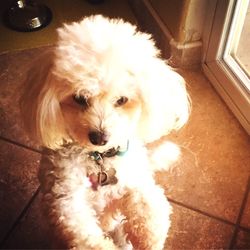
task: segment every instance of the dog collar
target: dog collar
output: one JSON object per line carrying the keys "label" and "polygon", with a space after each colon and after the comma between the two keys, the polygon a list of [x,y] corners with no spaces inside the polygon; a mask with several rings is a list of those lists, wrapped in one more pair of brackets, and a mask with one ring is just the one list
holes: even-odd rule
{"label": "dog collar", "polygon": [[95,160],[98,165],[103,159],[103,158],[107,157],[109,158],[115,156],[123,156],[127,153],[129,146],[129,140],[127,143],[127,146],[125,150],[124,151],[120,151],[120,146],[119,146],[116,148],[114,148],[114,147],[102,153],[101,153],[97,151],[95,151],[89,152],[89,156],[94,160]]}
{"label": "dog collar", "polygon": [[110,184],[115,185],[118,181],[117,177],[115,176],[116,172],[117,171],[113,168],[109,168],[107,171],[104,166],[104,162],[103,158],[107,157],[108,158],[116,156],[123,156],[127,153],[129,146],[129,142],[128,140],[126,150],[122,151],[120,150],[120,146],[119,146],[115,149],[116,148],[112,148],[102,153],[101,153],[97,151],[89,152],[89,155],[91,159],[95,161],[98,166],[99,166],[100,170],[97,174],[95,173],[88,175],[89,180],[93,189],[93,190],[97,190],[99,186],[102,186]]}

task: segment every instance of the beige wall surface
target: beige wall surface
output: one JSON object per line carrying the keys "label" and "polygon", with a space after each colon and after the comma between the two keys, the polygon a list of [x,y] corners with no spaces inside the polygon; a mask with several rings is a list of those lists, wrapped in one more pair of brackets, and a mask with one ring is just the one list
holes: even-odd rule
{"label": "beige wall surface", "polygon": [[149,0],[152,6],[168,29],[172,36],[174,40],[178,43],[183,44],[185,43],[199,41],[201,38],[206,11],[207,0]]}
{"label": "beige wall surface", "polygon": [[175,40],[180,42],[184,40],[184,35],[183,33],[187,11],[190,0],[159,0],[150,0],[150,3],[166,26]]}
{"label": "beige wall surface", "polygon": [[204,24],[207,11],[207,6],[209,1],[205,0],[190,0],[186,17],[185,24],[184,32],[185,42],[193,42],[201,40],[203,31],[204,31]]}

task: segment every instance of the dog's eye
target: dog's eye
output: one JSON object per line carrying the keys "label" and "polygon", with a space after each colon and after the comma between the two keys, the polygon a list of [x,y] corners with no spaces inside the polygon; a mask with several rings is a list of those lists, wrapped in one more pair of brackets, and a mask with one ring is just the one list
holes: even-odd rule
{"label": "dog's eye", "polygon": [[126,102],[127,104],[128,98],[124,96],[123,96],[121,97],[116,101],[115,106],[118,107],[124,105]]}
{"label": "dog's eye", "polygon": [[73,95],[73,100],[78,104],[85,108],[89,106],[88,100],[83,96],[79,95]]}

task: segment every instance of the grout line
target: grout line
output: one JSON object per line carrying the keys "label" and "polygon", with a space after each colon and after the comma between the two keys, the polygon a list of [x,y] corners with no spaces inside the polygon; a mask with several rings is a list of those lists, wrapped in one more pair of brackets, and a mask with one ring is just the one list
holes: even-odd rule
{"label": "grout line", "polygon": [[243,228],[240,225],[241,221],[247,201],[249,192],[250,192],[250,177],[248,177],[248,180],[245,193],[242,201],[240,209],[236,223],[232,237],[230,242],[228,250],[229,249],[234,249],[234,245],[235,245],[239,230]]}
{"label": "grout line", "polygon": [[242,231],[249,233],[250,233],[250,228],[239,225],[239,229]]}
{"label": "grout line", "polygon": [[167,199],[170,201],[170,202],[182,207],[183,207],[198,213],[210,218],[214,219],[229,225],[234,226],[235,226],[235,223],[229,221],[218,216],[216,216],[201,210],[185,204],[181,202],[174,200],[170,198]]}
{"label": "grout line", "polygon": [[22,147],[26,149],[30,150],[37,153],[41,153],[41,151],[33,148],[26,145],[12,140],[4,137],[3,138],[0,134],[0,140],[2,140],[11,144],[13,144],[17,146]]}
{"label": "grout line", "polygon": [[3,249],[5,244],[18,225],[20,221],[25,215],[33,202],[39,193],[40,191],[40,187],[39,185],[35,192],[31,197],[30,199],[27,203],[23,209],[20,213],[16,220],[14,222],[11,227],[7,232],[3,238],[0,243],[0,249]]}

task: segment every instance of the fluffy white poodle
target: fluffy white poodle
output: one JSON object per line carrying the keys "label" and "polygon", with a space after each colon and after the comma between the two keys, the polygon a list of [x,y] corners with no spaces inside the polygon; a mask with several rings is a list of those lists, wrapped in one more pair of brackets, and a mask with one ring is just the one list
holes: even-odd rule
{"label": "fluffy white poodle", "polygon": [[[159,52],[149,34],[137,31],[136,27],[119,19],[109,19],[98,15],[88,17],[58,29],[58,42],[56,46],[37,59],[29,73],[21,100],[21,108],[27,130],[45,148],[39,174],[43,195],[43,205],[58,238],[63,241],[68,248],[105,250],[118,249],[148,249],[157,250],[163,248],[170,223],[169,217],[171,209],[162,189],[154,182],[154,171],[160,167],[156,162],[162,162],[159,158],[146,150],[145,144],[156,140],[173,130],[177,130],[186,123],[189,113],[189,104],[188,97],[183,79],[167,65],[159,56]],[[171,160],[171,154],[166,151],[167,159]],[[161,163],[167,166],[168,162]]]}

